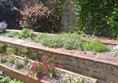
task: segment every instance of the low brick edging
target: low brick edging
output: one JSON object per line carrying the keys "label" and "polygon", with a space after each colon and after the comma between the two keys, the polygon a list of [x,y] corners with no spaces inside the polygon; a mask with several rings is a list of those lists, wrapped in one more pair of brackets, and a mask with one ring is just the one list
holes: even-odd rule
{"label": "low brick edging", "polygon": [[[96,55],[84,54],[84,52],[80,51],[68,50],[60,49],[56,49],[50,48],[43,46],[40,44],[32,42],[25,41],[25,40],[10,38],[4,37],[0,37],[0,42],[4,42],[7,43],[14,45],[23,46],[36,49],[40,51],[43,51],[45,54],[53,56],[57,58],[58,59],[58,63],[62,65],[65,69],[70,70],[74,72],[89,76],[95,78],[99,79],[98,80],[98,83],[108,83],[112,82],[114,83],[118,83],[118,58],[116,57],[100,55]],[[74,55],[73,53],[74,51]]]}
{"label": "low brick edging", "polygon": [[113,40],[100,38],[91,38],[83,37],[82,39],[86,41],[98,40],[105,44],[112,45],[118,45],[118,40]]}

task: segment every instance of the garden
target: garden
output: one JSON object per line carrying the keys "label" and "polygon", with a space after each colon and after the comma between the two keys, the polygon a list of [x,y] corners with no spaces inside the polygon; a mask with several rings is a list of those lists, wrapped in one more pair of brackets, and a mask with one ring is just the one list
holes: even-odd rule
{"label": "garden", "polygon": [[[18,1],[12,0],[1,0],[0,3],[0,83],[118,83],[118,24],[118,1],[104,0],[100,2],[99,0],[95,1],[83,0],[73,0],[72,2],[68,2],[68,0],[52,0],[48,1],[42,0],[33,0],[25,1],[16,0]],[[76,22],[70,26],[71,19],[76,21]]]}

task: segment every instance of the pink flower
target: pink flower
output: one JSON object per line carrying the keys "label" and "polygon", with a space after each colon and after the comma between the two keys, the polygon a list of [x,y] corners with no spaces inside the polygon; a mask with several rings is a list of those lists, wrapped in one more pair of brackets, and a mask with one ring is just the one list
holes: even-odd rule
{"label": "pink flower", "polygon": [[37,66],[35,65],[33,65],[32,68],[33,70],[37,70]]}
{"label": "pink flower", "polygon": [[42,68],[46,71],[48,71],[48,66],[46,65],[42,65]]}
{"label": "pink flower", "polygon": [[37,62],[33,62],[33,64],[31,68],[32,69],[36,71],[37,69]]}

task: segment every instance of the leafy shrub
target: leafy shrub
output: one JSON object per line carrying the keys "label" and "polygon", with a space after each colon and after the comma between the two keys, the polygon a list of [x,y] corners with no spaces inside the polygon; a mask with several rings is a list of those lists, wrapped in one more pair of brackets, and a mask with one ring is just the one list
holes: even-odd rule
{"label": "leafy shrub", "polygon": [[16,68],[19,69],[23,68],[24,64],[21,62],[16,62]]}
{"label": "leafy shrub", "polygon": [[0,74],[0,83],[25,83],[23,82],[18,80],[18,81],[15,79],[11,79],[10,77],[3,74]]}
{"label": "leafy shrub", "polygon": [[82,42],[80,38],[77,34],[68,34],[64,36],[62,34],[63,38],[62,36],[63,40],[64,44],[63,43],[63,48],[71,50],[74,49],[72,50],[80,49],[78,50],[83,50]]}
{"label": "leafy shrub", "polygon": [[25,65],[29,63],[29,61],[27,57],[25,57],[24,60],[23,60]]}
{"label": "leafy shrub", "polygon": [[16,49],[12,47],[13,48],[9,47],[6,49],[8,55],[9,54],[16,54]]}
{"label": "leafy shrub", "polygon": [[63,44],[62,39],[61,39],[58,37],[54,36],[50,36],[49,38],[44,39],[44,42],[42,42],[43,45],[54,48],[59,48],[63,46]]}
{"label": "leafy shrub", "polygon": [[41,33],[41,31],[48,32],[56,31],[57,29],[56,30],[55,18],[53,14],[52,10],[51,10],[47,7],[46,7],[42,4],[36,4],[33,6],[27,7],[22,10],[24,11],[21,11],[22,17],[21,22],[20,20],[20,24],[22,27],[26,27],[31,28],[36,31],[40,31]]}
{"label": "leafy shrub", "polygon": [[44,42],[47,37],[48,39],[48,34],[44,33],[43,33],[39,35],[35,38],[36,43],[37,42],[41,42],[40,43]]}
{"label": "leafy shrub", "polygon": [[83,46],[85,50],[93,51],[98,52],[106,52],[110,50],[107,46],[103,44],[99,41],[98,40],[96,41],[84,42],[83,41]]}
{"label": "leafy shrub", "polygon": [[64,33],[63,34],[55,35],[49,35],[45,34],[39,35],[36,39],[36,41],[41,43],[46,46],[54,48],[62,48],[60,47],[71,50],[74,49],[78,49],[82,50],[82,42],[80,38],[77,34],[73,34],[67,33],[69,34]]}
{"label": "leafy shrub", "polygon": [[6,45],[1,43],[0,44],[0,53],[5,53],[6,51]]}
{"label": "leafy shrub", "polygon": [[2,57],[0,57],[0,63],[2,63],[6,62],[6,58]]}
{"label": "leafy shrub", "polygon": [[34,32],[35,31],[31,30],[24,28],[24,30],[23,28],[19,34],[19,38],[23,39],[22,38],[24,39],[25,38],[34,38],[35,36]]}
{"label": "leafy shrub", "polygon": [[11,63],[15,63],[14,62],[16,59],[17,58],[13,55],[9,55],[11,56],[8,56],[6,60]]}
{"label": "leafy shrub", "polygon": [[118,8],[114,8],[114,10],[112,14],[108,19],[108,23],[111,27],[110,30],[112,35],[116,37],[118,37]]}
{"label": "leafy shrub", "polygon": [[18,36],[19,33],[17,32],[10,32],[6,35],[9,37],[13,37]]}
{"label": "leafy shrub", "polygon": [[21,50],[19,51],[21,56],[26,57],[30,54],[30,50],[29,52],[28,48],[24,47],[26,48],[19,49]]}
{"label": "leafy shrub", "polygon": [[[76,7],[77,13],[76,11],[78,26],[78,30],[81,31],[79,30],[83,31],[88,34],[101,36],[112,37],[116,37],[117,34],[118,36],[117,30],[118,32],[118,28],[116,27],[117,28],[113,27],[109,27],[112,25],[110,24],[108,24],[109,18],[109,17],[112,18],[112,15],[113,17],[113,19],[115,15],[117,15],[117,13],[115,14],[113,15],[112,14],[114,11],[115,10],[113,9],[118,7],[118,1],[116,0],[95,0],[97,1],[91,0],[76,0]],[[113,20],[116,22],[118,22],[118,20]],[[116,16],[115,19],[117,19],[118,17]],[[116,9],[115,11],[116,13]]]}

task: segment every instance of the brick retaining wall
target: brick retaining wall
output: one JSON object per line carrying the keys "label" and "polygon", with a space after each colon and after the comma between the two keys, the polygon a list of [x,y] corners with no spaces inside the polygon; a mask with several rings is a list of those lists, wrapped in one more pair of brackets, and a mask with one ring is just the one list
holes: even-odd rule
{"label": "brick retaining wall", "polygon": [[14,45],[23,46],[39,50],[39,52],[43,52],[46,55],[50,55],[56,57],[58,59],[58,63],[62,65],[64,69],[70,70],[74,72],[78,73],[98,79],[98,83],[118,83],[118,57],[107,56],[103,55],[96,55],[84,54],[84,52],[80,51],[69,50],[61,49],[56,49],[50,48],[43,46],[40,44],[36,43],[23,40],[19,39],[9,38],[4,37],[0,37],[0,42],[8,43]]}

